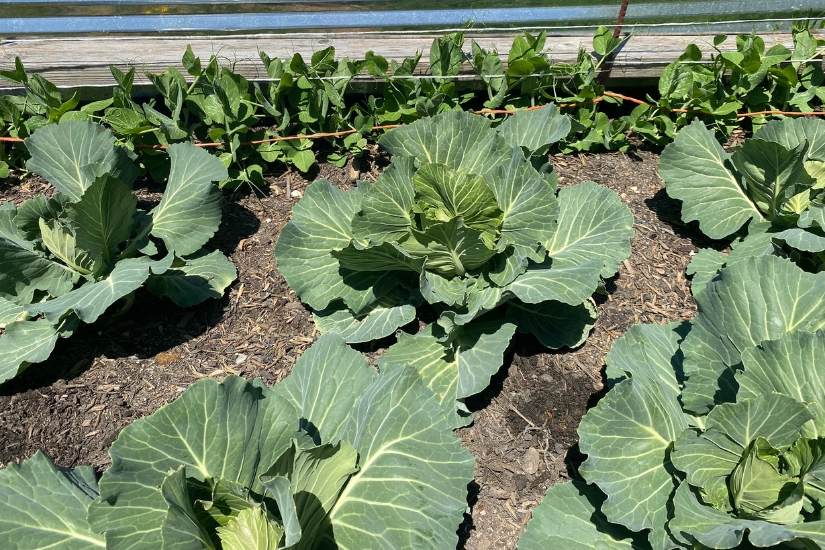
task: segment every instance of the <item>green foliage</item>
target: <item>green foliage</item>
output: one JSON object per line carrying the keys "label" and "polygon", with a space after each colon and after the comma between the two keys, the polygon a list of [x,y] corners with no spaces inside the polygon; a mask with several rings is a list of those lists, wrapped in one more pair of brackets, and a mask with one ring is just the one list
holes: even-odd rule
{"label": "green foliage", "polygon": [[789,257],[809,271],[821,271],[825,265],[825,207],[825,121],[813,119],[786,119],[765,124],[730,155],[719,145],[712,131],[696,120],[679,133],[674,142],[666,147],[659,161],[659,173],[666,183],[669,196],[682,200],[682,220],[698,222],[701,230],[713,239],[734,238],[733,250],[728,256],[704,251],[690,264],[689,273],[696,274],[693,285],[696,293],[723,266],[758,254],[775,254]]}
{"label": "green foliage", "polygon": [[[120,142],[140,153],[140,163],[156,180],[163,181],[169,171],[165,155],[148,147],[184,141],[220,143],[214,150],[230,172],[221,186],[262,185],[266,164],[282,161],[306,173],[315,162],[316,152],[310,139],[258,144],[249,142],[276,137],[355,131],[351,134],[326,138],[328,162],[343,167],[349,155],[360,157],[369,137],[378,138],[373,126],[408,122],[456,109],[465,109],[476,95],[457,78],[466,66],[479,76],[486,90],[485,108],[523,108],[551,103],[570,104],[571,128],[558,144],[563,152],[629,149],[631,136],[660,145],[668,144],[684,126],[697,117],[725,137],[738,124],[737,113],[767,110],[811,111],[825,98],[821,65],[810,61],[821,56],[824,43],[801,26],[794,28],[794,50],[779,45],[765,51],[764,39],[754,35],[736,36],[736,52],[724,52],[719,48],[726,36],[717,37],[709,60],[696,45],[690,45],[679,59],[666,67],[659,81],[659,96],[612,121],[597,102],[619,103],[623,100],[606,95],[600,76],[609,57],[627,38],[614,39],[609,28],[598,28],[590,48],[581,48],[575,63],[552,62],[545,33],[516,35],[504,64],[498,52],[486,50],[474,40],[467,45],[462,32],[435,38],[428,53],[430,75],[419,75],[422,52],[399,63],[368,50],[362,60],[336,59],[333,46],[315,52],[308,61],[297,55],[287,61],[260,54],[267,81],[250,82],[219,62],[217,55],[201,61],[188,47],[182,58],[183,73],[173,67],[161,74],[148,74],[158,97],[142,104],[131,98],[135,72],[110,68],[116,83],[112,98],[78,107],[75,97],[64,101],[56,87],[38,75],[29,76],[18,58],[14,71],[0,72],[0,77],[20,85],[26,96],[0,96],[0,135],[24,138],[43,125],[63,120],[97,120],[110,127]],[[355,78],[366,75],[384,83],[380,92],[355,103],[349,98]],[[3,163],[22,171],[27,151],[16,146],[0,154],[0,177]],[[772,118],[769,114],[752,117],[757,128]]]}
{"label": "green foliage", "polygon": [[186,308],[211,297],[219,297],[236,276],[235,268],[219,251],[209,252],[203,248],[217,230],[221,220],[221,193],[212,183],[226,178],[226,170],[219,160],[189,143],[169,146],[170,173],[166,192],[158,205],[148,212],[140,209],[130,187],[137,173],[130,150],[116,145],[114,136],[100,125],[87,121],[67,121],[42,127],[25,141],[32,156],[26,166],[59,189],[51,198],[36,196],[17,207],[12,203],[0,204],[0,321],[6,329],[0,339],[0,383],[11,378],[30,365],[48,359],[58,337],[71,337],[79,322],[92,323],[119,300],[129,304],[135,290],[145,283],[149,290]]}
{"label": "green foliage", "polygon": [[605,498],[599,489],[578,481],[556,484],[548,490],[540,505],[532,511],[532,517],[518,543],[518,550],[543,550],[549,548],[564,548],[572,550],[589,550],[595,548],[602,550],[627,550],[644,548],[644,540],[639,544],[633,544],[632,532],[620,526],[609,523],[600,509]]}
{"label": "green foliage", "polygon": [[[606,114],[598,112],[595,102],[602,98],[605,90],[604,86],[597,81],[606,60],[626,39],[612,39],[612,32],[601,26],[594,37],[592,54],[583,48],[579,51],[576,63],[553,63],[545,51],[546,37],[544,31],[535,37],[526,32],[515,38],[508,56],[508,65],[505,71],[496,51],[486,51],[473,41],[472,48],[475,70],[487,85],[488,99],[483,105],[487,108],[519,108],[535,106],[550,102],[581,105],[571,110],[571,127],[567,135],[562,138],[561,148],[565,152],[597,150],[604,147],[611,150],[628,148],[625,132],[629,127],[624,119],[609,121]],[[606,102],[616,101],[605,96]]]}
{"label": "green foliage", "polygon": [[[680,58],[666,67],[659,81],[659,97],[657,108],[646,115],[647,122],[671,138],[697,114],[703,112],[702,119],[711,123],[725,137],[738,125],[737,113],[759,113],[765,111],[812,111],[825,100],[824,75],[820,64],[814,61],[822,55],[825,41],[816,39],[808,28],[793,28],[793,51],[780,44],[766,50],[764,39],[754,34],[735,36],[735,51],[723,51],[719,48],[728,38],[724,35],[716,36],[713,44],[714,52],[709,61],[702,61],[701,51],[694,45],[689,46]],[[771,119],[771,115],[762,114],[751,117],[756,130]],[[674,108],[695,111],[690,113],[673,113]]]}
{"label": "green foliage", "polygon": [[414,319],[417,306],[426,300],[442,316],[436,326],[416,344],[434,349],[432,358],[411,364],[438,377],[439,393],[454,411],[456,401],[481,391],[501,364],[502,356],[515,329],[534,333],[543,344],[555,348],[580,345],[593,325],[595,312],[588,299],[629,253],[632,216],[616,194],[591,182],[567,187],[556,193],[556,176],[546,159],[547,148],[567,133],[570,122],[552,105],[533,111],[521,111],[494,129],[485,117],[457,111],[414,122],[385,134],[379,144],[393,155],[392,163],[373,184],[362,182],[356,190],[342,191],[321,179],[310,185],[280,234],[275,251],[279,269],[300,298],[314,310],[316,324],[321,331],[341,334],[350,343],[383,338]]}
{"label": "green foliage", "polygon": [[[825,361],[825,275],[806,273],[786,259],[764,256],[744,260],[725,268],[695,296],[700,314],[693,321],[666,325],[636,325],[614,344],[606,360],[609,391],[585,416],[579,428],[581,450],[589,456],[578,471],[591,486],[577,483],[554,487],[537,510],[519,547],[528,550],[573,536],[578,541],[592,541],[595,547],[665,550],[673,548],[820,548],[825,546],[825,525],[820,516],[823,505],[823,451],[825,447],[825,394],[822,390]],[[554,510],[564,518],[560,523],[545,519]]]}
{"label": "green foliage", "polygon": [[385,549],[454,548],[458,541],[456,530],[466,508],[467,484],[472,480],[474,459],[454,436],[431,391],[425,387],[416,370],[407,365],[389,365],[376,372],[362,355],[347,347],[338,336],[323,336],[301,356],[288,377],[273,387],[231,376],[220,383],[207,378],[191,386],[174,402],[124,428],[110,449],[112,464],[97,483],[91,468],[60,469],[42,453],[0,472],[0,543],[4,548],[117,549],[201,548],[234,550],[274,550],[282,548],[380,548]]}

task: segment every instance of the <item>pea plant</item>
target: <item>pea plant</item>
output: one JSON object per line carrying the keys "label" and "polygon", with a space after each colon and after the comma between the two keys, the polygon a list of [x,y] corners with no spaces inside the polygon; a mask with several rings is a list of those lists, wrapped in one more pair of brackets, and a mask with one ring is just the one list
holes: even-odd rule
{"label": "pea plant", "polygon": [[[500,53],[483,47],[460,32],[435,38],[428,53],[429,75],[420,67],[423,51],[398,63],[370,50],[360,59],[337,58],[334,46],[317,51],[306,61],[299,53],[285,61],[260,52],[265,78],[252,83],[234,71],[234,66],[215,55],[201,61],[188,46],[181,60],[182,71],[173,67],[159,74],[147,74],[157,96],[141,102],[133,94],[135,70],[110,69],[116,84],[111,98],[80,106],[76,96],[64,98],[54,85],[39,75],[29,76],[19,58],[11,71],[0,71],[0,77],[19,86],[25,95],[0,97],[0,136],[25,138],[41,126],[64,120],[94,120],[110,127],[120,143],[139,153],[141,167],[159,182],[167,176],[170,163],[157,147],[185,141],[208,143],[229,171],[221,186],[264,185],[263,173],[268,164],[280,162],[307,173],[315,162],[319,143],[301,135],[349,133],[324,137],[325,161],[342,167],[350,157],[360,157],[369,138],[379,138],[374,126],[408,123],[451,110],[483,107],[488,109],[537,107],[549,103],[564,104],[571,119],[570,131],[557,145],[564,152],[629,149],[634,137],[660,146],[670,143],[680,129],[696,118],[714,129],[722,140],[738,125],[738,114],[771,111],[810,111],[820,106],[825,96],[820,59],[825,43],[814,35],[814,25],[800,24],[793,28],[793,49],[778,44],[766,50],[764,39],[754,34],[715,37],[708,60],[694,43],[660,75],[657,97],[650,97],[627,114],[611,118],[599,105],[622,103],[623,99],[607,93],[601,77],[608,60],[629,38],[613,38],[611,29],[600,27],[588,47],[582,46],[574,63],[553,62],[547,50],[548,39],[545,33],[516,35],[504,61]],[[10,169],[25,171],[26,149],[18,146],[0,150],[0,176]],[[369,77],[383,83],[379,92],[363,97],[352,94],[355,78]],[[483,86],[480,94],[458,81],[463,70],[476,74]],[[769,113],[750,116],[757,128],[773,118]],[[721,49],[728,40],[735,40],[735,52]],[[291,137],[286,141],[266,142],[278,137]]]}
{"label": "pea plant", "polygon": [[663,145],[671,141],[679,130],[697,117],[717,131],[719,137],[726,138],[739,124],[738,113],[765,113],[749,117],[756,130],[773,118],[767,111],[811,112],[825,100],[825,88],[821,87],[825,79],[820,58],[825,50],[825,40],[816,38],[809,27],[795,26],[793,30],[793,49],[779,43],[766,50],[765,40],[755,34],[734,36],[736,50],[723,52],[720,47],[731,39],[725,35],[718,35],[713,40],[713,51],[708,61],[704,61],[702,51],[694,44],[689,45],[679,58],[664,69],[658,84],[659,99],[648,97],[650,106],[639,106],[633,116],[638,116],[633,129],[645,139]]}

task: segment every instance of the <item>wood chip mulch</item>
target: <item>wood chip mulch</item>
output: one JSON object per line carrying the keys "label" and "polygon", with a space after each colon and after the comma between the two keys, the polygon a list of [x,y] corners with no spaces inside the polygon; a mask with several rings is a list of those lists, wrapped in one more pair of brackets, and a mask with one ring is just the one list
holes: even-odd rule
{"label": "wood chip mulch", "polygon": [[[387,160],[373,152],[341,169],[324,163],[307,178],[293,171],[269,177],[270,186],[261,197],[247,190],[226,195],[224,221],[212,244],[228,255],[238,268],[239,278],[224,298],[183,310],[140,290],[131,312],[118,318],[105,317],[91,326],[84,326],[70,339],[60,341],[50,361],[30,367],[22,376],[0,387],[0,466],[25,459],[41,448],[63,467],[90,464],[100,472],[109,465],[108,448],[124,426],[171,401],[198,379],[238,374],[274,384],[289,373],[292,365],[317,337],[310,313],[290,290],[276,268],[272,248],[303,188],[319,176],[345,189],[359,179],[373,180]],[[530,515],[548,487],[575,477],[575,467],[584,457],[578,452],[576,429],[583,414],[603,392],[603,362],[612,342],[636,322],[661,323],[691,318],[697,313],[684,272],[692,254],[707,243],[690,240],[700,233],[679,221],[679,203],[668,198],[656,173],[657,153],[642,152],[550,157],[559,171],[561,186],[592,180],[619,193],[636,218],[632,255],[607,284],[608,296],[597,298],[599,319],[587,342],[576,350],[546,351],[531,337],[517,336],[506,363],[485,392],[467,401],[475,416],[474,425],[457,431],[457,436],[476,457],[475,482],[470,486],[472,512],[459,530],[464,550],[514,549]],[[26,181],[0,180],[0,201],[20,202],[48,188],[38,177]],[[138,183],[135,190],[145,207],[158,201],[160,188]],[[382,342],[368,353],[372,358],[391,342]]]}

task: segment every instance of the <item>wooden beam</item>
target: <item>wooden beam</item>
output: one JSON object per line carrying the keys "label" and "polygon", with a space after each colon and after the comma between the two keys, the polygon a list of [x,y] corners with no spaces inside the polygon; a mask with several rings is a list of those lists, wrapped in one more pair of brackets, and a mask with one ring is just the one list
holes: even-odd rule
{"label": "wooden beam", "polygon": [[[144,72],[160,73],[172,65],[183,71],[180,60],[188,43],[203,61],[215,53],[224,64],[234,64],[234,70],[250,79],[266,79],[266,74],[257,52],[263,51],[273,58],[278,57],[287,60],[299,52],[307,61],[314,52],[331,45],[336,48],[336,58],[363,59],[365,52],[371,50],[391,60],[401,61],[419,51],[425,52],[417,72],[427,74],[429,70],[427,60],[430,47],[437,34],[411,34],[304,33],[275,35],[205,36],[80,37],[7,39],[0,41],[0,70],[12,70],[15,56],[20,57],[30,74],[40,74],[61,88],[80,91],[82,99],[97,99],[110,96],[110,88],[115,84],[108,67],[113,64],[124,71],[136,67],[136,92],[153,93]],[[611,84],[623,84],[658,78],[664,66],[678,58],[689,44],[696,44],[707,58],[712,51],[712,35],[638,35],[631,37],[618,53],[612,70]],[[547,37],[546,49],[553,62],[574,63],[580,46],[590,50],[592,36],[566,36]],[[514,34],[467,34],[467,45],[472,38],[486,49],[497,49],[505,62]],[[791,35],[786,33],[769,34],[762,34],[768,48],[776,44],[792,47]],[[13,84],[0,80],[0,93],[15,93]],[[734,41],[729,39],[720,47],[725,51],[736,49]],[[466,63],[462,78],[472,79],[472,70]]]}

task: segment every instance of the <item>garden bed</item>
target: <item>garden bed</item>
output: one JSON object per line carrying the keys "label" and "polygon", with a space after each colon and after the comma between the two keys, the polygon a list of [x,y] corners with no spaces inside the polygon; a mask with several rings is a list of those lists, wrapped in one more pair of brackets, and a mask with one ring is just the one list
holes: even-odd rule
{"label": "garden bed", "polygon": [[[239,278],[224,298],[186,309],[170,307],[141,289],[129,315],[82,326],[76,338],[61,341],[50,359],[0,388],[0,467],[29,457],[41,448],[63,467],[90,464],[100,471],[109,466],[108,448],[124,426],[175,399],[187,387],[202,377],[222,378],[231,373],[261,378],[270,385],[282,379],[317,336],[311,316],[278,273],[271,250],[297,199],[294,195],[319,176],[345,189],[359,179],[373,179],[386,163],[384,157],[367,156],[341,169],[325,163],[305,177],[291,171],[268,179],[270,186],[262,197],[248,191],[226,196],[224,220],[213,243],[238,266]],[[469,408],[475,412],[475,424],[456,433],[477,459],[474,485],[469,489],[473,513],[460,528],[465,549],[514,548],[533,508],[549,486],[572,477],[581,458],[576,447],[576,428],[587,407],[595,402],[603,388],[602,371],[610,344],[636,322],[661,323],[694,317],[696,309],[684,273],[691,254],[707,242],[693,242],[690,237],[700,234],[679,222],[679,204],[666,196],[656,172],[657,154],[645,152],[552,157],[562,186],[591,179],[618,192],[635,216],[632,255],[608,283],[609,296],[599,298],[599,321],[584,346],[550,353],[532,337],[518,336],[504,366],[485,392],[468,400]],[[19,202],[45,191],[49,186],[34,177],[20,184],[15,179],[0,183],[0,200]],[[148,204],[159,201],[161,188],[136,184],[137,194]],[[374,347],[358,346],[372,358],[383,352],[384,340]]]}

